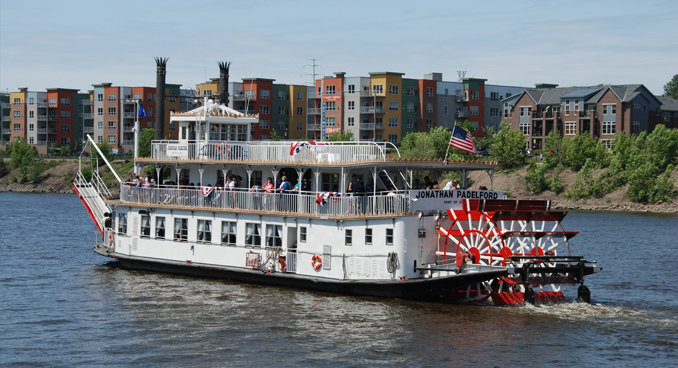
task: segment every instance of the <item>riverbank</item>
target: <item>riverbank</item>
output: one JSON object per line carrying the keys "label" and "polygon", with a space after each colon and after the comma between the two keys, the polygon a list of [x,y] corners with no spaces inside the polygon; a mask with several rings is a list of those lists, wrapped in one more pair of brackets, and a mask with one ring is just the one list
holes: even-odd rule
{"label": "riverbank", "polygon": [[[468,176],[472,181],[472,190],[481,186],[492,187],[496,190],[505,190],[514,198],[533,199],[544,199],[552,201],[552,209],[595,211],[637,212],[664,213],[678,213],[678,200],[668,203],[648,204],[634,203],[626,196],[627,186],[600,198],[589,198],[575,201],[565,198],[561,195],[548,191],[538,195],[534,195],[526,191],[524,182],[522,178],[526,173],[525,168],[510,174],[495,173],[491,184],[489,175],[485,172],[473,172]],[[12,177],[18,177],[20,172],[16,168],[0,178],[0,192],[51,193],[75,193],[71,183],[78,169],[78,161],[65,161],[43,172],[49,176],[38,184],[20,184],[12,181]],[[572,184],[577,175],[566,169],[561,175],[566,187]],[[674,183],[678,183],[678,170],[673,172]],[[119,191],[115,185],[111,188],[113,192]],[[122,160],[113,164],[123,164]]]}

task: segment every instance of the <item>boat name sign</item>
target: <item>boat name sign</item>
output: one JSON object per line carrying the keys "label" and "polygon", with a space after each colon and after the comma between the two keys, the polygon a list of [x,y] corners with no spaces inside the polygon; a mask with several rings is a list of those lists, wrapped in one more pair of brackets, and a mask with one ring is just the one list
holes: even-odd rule
{"label": "boat name sign", "polygon": [[167,146],[166,153],[168,157],[177,158],[188,158],[188,145],[186,144],[167,144]]}
{"label": "boat name sign", "polygon": [[412,190],[410,193],[412,211],[419,210],[425,211],[429,210],[452,209],[462,209],[462,199],[505,199],[504,191],[469,190]]}

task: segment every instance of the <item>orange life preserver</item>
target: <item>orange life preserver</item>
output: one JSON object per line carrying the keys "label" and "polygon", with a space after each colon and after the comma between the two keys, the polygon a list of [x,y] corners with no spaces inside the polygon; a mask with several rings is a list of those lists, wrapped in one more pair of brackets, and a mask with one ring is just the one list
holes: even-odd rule
{"label": "orange life preserver", "polygon": [[114,241],[113,240],[113,234],[111,231],[109,234],[109,246],[113,246]]}
{"label": "orange life preserver", "polygon": [[322,257],[318,254],[317,253],[313,255],[312,260],[312,266],[315,270],[319,270],[321,268],[322,264]]}
{"label": "orange life preserver", "polygon": [[280,256],[279,260],[281,272],[286,272],[286,265],[285,258],[284,256]]}

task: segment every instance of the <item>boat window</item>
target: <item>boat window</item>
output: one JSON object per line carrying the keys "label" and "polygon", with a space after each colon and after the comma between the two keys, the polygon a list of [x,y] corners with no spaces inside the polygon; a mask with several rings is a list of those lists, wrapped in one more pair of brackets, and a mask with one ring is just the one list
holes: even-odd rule
{"label": "boat window", "polygon": [[282,247],[282,225],[266,225],[266,247]]}
{"label": "boat window", "polygon": [[197,235],[197,243],[211,243],[211,236],[212,220],[198,220]]}
{"label": "boat window", "polygon": [[371,245],[372,243],[372,229],[370,228],[366,228],[365,231],[365,244],[367,244]]}
{"label": "boat window", "polygon": [[222,233],[221,231],[222,245],[236,246],[236,222],[222,221]]}
{"label": "boat window", "polygon": [[126,235],[127,233],[127,215],[126,213],[122,213],[118,215],[118,234]]}
{"label": "boat window", "polygon": [[165,237],[165,217],[156,217],[156,222],[155,235],[156,239],[164,239]]}
{"label": "boat window", "polygon": [[246,243],[245,241],[246,246],[255,247],[261,247],[261,224],[251,223],[246,223]]}
{"label": "boat window", "polygon": [[151,226],[150,225],[150,216],[146,215],[142,215],[141,218],[141,237],[146,237],[146,238],[150,237]]}
{"label": "boat window", "polygon": [[346,230],[345,231],[345,245],[350,246],[352,245],[352,230],[348,229]]}
{"label": "boat window", "polygon": [[339,174],[324,174],[326,173],[322,174],[321,189],[324,192],[339,192]]}
{"label": "boat window", "polygon": [[386,245],[393,245],[393,229],[386,229]]}
{"label": "boat window", "polygon": [[188,229],[187,222],[188,224],[188,219],[176,218],[175,217],[174,228],[174,241],[178,241],[185,242],[187,241]]}
{"label": "boat window", "polygon": [[307,228],[305,227],[300,227],[300,242],[301,242],[305,243],[307,238]]}

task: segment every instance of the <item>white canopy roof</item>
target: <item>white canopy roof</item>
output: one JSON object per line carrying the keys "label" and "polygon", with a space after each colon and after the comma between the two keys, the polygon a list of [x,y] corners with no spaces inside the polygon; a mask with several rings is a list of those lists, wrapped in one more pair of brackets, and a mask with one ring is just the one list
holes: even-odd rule
{"label": "white canopy roof", "polygon": [[216,103],[211,99],[207,100],[205,105],[186,112],[172,113],[169,121],[186,121],[190,122],[201,121],[206,121],[211,123],[232,124],[242,124],[257,123],[259,120],[257,115],[250,115],[242,113],[227,106]]}

